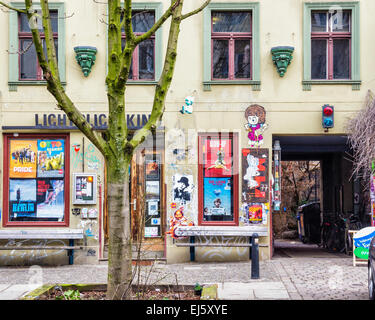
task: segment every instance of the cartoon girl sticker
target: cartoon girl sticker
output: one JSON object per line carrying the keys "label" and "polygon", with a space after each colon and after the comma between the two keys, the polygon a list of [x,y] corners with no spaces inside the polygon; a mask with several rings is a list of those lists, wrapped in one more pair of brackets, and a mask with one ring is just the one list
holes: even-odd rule
{"label": "cartoon girl sticker", "polygon": [[265,124],[265,120],[266,114],[265,110],[262,106],[254,104],[248,107],[245,112],[245,117],[247,121],[245,127],[248,132],[249,143],[250,147],[258,147],[263,144],[263,136],[262,134],[267,127],[267,124]]}

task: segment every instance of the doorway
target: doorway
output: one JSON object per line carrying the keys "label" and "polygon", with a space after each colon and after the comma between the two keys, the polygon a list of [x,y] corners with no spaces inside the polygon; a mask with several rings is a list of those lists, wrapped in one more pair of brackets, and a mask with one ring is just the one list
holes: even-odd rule
{"label": "doorway", "polygon": [[[351,152],[345,135],[291,136],[280,136],[273,136],[273,143],[278,140],[281,148],[280,154],[281,174],[281,201],[280,210],[273,210],[272,219],[272,226],[274,238],[274,254],[288,252],[290,256],[308,253],[308,256],[319,255],[324,251],[322,232],[325,221],[335,221],[340,217],[346,219],[353,215],[359,218],[365,227],[368,224],[365,205],[367,202],[365,189],[361,181],[357,178],[352,176]],[[337,253],[344,253],[340,248]],[[287,250],[285,246],[289,246]]]}

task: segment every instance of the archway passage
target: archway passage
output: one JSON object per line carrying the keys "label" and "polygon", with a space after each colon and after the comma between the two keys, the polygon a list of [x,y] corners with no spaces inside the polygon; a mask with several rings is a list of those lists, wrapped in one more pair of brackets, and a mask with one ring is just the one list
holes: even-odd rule
{"label": "archway passage", "polygon": [[[272,223],[274,238],[274,255],[287,253],[302,255],[317,255],[317,250],[338,253],[351,253],[345,246],[345,241],[347,237],[345,233],[345,222],[354,217],[360,221],[364,227],[369,225],[368,207],[369,203],[368,194],[360,180],[352,176],[352,167],[351,154],[346,135],[290,136],[273,136],[273,142],[279,141],[281,149],[281,204],[280,211],[273,211]],[[337,228],[339,232],[329,231],[328,237],[325,230]],[[328,242],[327,238],[331,238]]]}

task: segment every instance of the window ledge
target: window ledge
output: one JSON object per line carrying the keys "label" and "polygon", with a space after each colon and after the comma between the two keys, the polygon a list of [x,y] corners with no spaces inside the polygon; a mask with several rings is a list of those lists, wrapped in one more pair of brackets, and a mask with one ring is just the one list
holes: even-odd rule
{"label": "window ledge", "polygon": [[260,89],[261,81],[257,80],[213,80],[211,81],[204,81],[203,83],[204,91],[211,91],[211,86],[214,85],[251,85],[253,91],[260,91]]}
{"label": "window ledge", "polygon": [[137,81],[139,80],[132,81],[128,80],[126,83],[126,85],[155,85],[159,82],[155,80],[149,81]]}
{"label": "window ledge", "polygon": [[360,90],[361,82],[362,84],[361,80],[304,80],[303,82],[302,80],[303,90],[306,91],[311,91],[311,85],[352,85],[352,90],[355,91]]}
{"label": "window ledge", "polygon": [[[40,80],[41,81],[35,80],[31,80],[29,81],[14,81],[8,82],[9,90],[9,91],[16,92],[18,86],[46,86],[48,82],[44,81]],[[66,82],[64,81],[60,83],[64,86],[66,86]]]}

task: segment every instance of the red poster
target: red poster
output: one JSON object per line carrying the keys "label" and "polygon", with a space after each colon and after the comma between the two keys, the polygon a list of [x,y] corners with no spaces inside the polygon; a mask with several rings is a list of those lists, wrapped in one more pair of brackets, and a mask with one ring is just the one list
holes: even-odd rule
{"label": "red poster", "polygon": [[213,139],[206,139],[204,147],[204,177],[228,177],[232,176],[232,149],[231,140],[229,139],[211,138]]}

